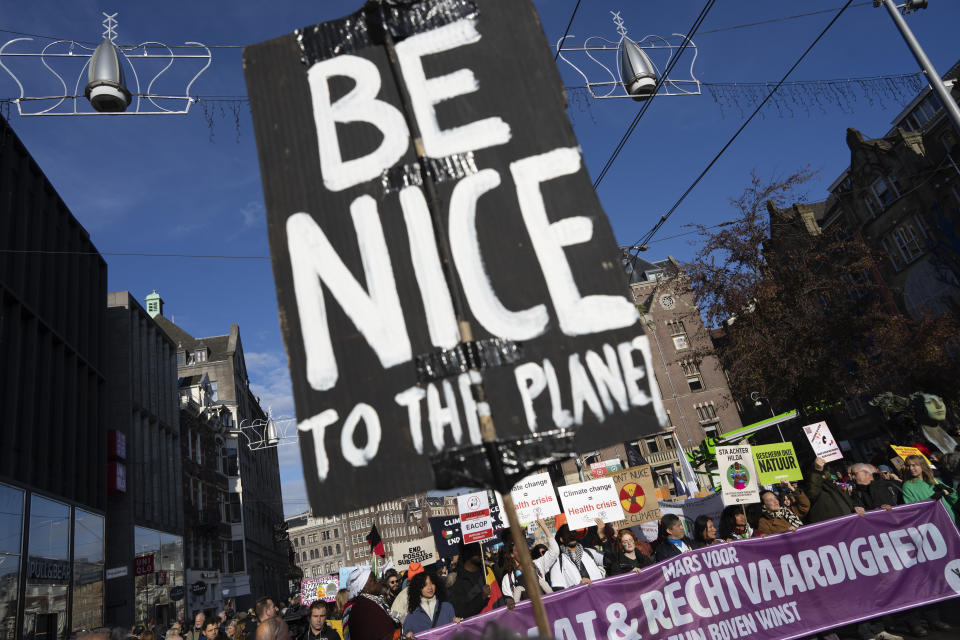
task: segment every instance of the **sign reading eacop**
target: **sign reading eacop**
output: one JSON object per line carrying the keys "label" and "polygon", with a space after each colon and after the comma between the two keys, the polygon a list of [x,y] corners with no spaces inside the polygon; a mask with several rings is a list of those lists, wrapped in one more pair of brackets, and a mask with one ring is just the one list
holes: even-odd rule
{"label": "sign reading eacop", "polygon": [[473,493],[458,496],[458,505],[461,530],[464,544],[481,542],[494,537],[493,521],[491,516],[488,497],[485,490]]}

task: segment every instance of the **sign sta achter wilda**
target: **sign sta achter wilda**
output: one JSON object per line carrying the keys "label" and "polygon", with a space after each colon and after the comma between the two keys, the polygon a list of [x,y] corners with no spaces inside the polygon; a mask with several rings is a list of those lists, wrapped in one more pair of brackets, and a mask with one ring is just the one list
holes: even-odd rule
{"label": "sign sta achter wilda", "polygon": [[[478,411],[490,411],[501,438],[556,428],[578,428],[575,446],[583,451],[657,430],[666,417],[649,375],[650,349],[628,290],[610,226],[599,205],[565,111],[562,83],[531,2],[440,0],[387,6],[374,2],[355,14],[245,49],[244,63],[260,159],[281,324],[290,363],[307,489],[314,512],[325,515],[433,487],[428,455],[452,446],[480,443]],[[458,318],[472,323],[474,340],[497,338],[520,343],[522,356],[511,364],[483,370],[482,380],[490,404],[478,408],[469,388],[482,379],[478,370],[434,380],[418,379],[417,357],[455,348],[461,341]],[[385,48],[384,29],[396,43],[393,66]]]}

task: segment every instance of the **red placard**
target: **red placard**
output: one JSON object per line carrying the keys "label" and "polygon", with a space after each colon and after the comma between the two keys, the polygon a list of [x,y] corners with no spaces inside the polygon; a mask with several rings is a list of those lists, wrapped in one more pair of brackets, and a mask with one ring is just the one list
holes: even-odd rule
{"label": "red placard", "polygon": [[154,573],[154,556],[152,553],[151,555],[135,557],[134,564],[134,576],[142,576]]}
{"label": "red placard", "polygon": [[126,460],[126,438],[124,433],[118,430],[112,429],[108,431],[108,457],[111,459],[122,460]]}

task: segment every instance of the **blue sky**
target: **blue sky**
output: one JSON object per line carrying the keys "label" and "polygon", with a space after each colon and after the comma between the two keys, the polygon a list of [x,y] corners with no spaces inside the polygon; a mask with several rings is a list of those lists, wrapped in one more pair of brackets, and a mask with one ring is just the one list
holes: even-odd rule
{"label": "blue sky", "polygon": [[[11,116],[12,126],[102,253],[123,252],[268,256],[260,176],[249,113],[245,103],[201,102],[186,116],[96,118]],[[294,415],[269,260],[263,259],[216,259],[107,256],[110,290],[130,290],[139,300],[156,288],[166,301],[166,314],[196,336],[225,334],[231,322],[240,324],[251,380],[263,403],[280,416]],[[92,1],[14,3],[6,0],[0,29],[86,41],[100,39],[102,12],[119,12],[118,42],[162,41],[171,44],[194,41],[212,45],[243,45],[262,41],[354,11],[360,2],[333,0],[311,2],[237,0],[233,2],[104,3]],[[820,172],[807,194],[817,200],[849,161],[844,132],[851,125],[871,136],[883,135],[903,104],[894,98],[872,103],[860,92],[850,114],[827,102],[826,112],[794,105],[792,118],[768,107],[750,126],[663,228],[658,239],[684,232],[686,223],[716,223],[730,218],[728,199],[741,191],[754,169],[762,175],[789,172],[808,164]],[[642,236],[673,203],[742,122],[737,108],[722,110],[706,90],[702,96],[656,99],[597,191],[621,244],[630,244]],[[694,39],[700,49],[694,72],[701,81],[714,83],[776,81],[832,17],[824,13],[747,28],[706,33]],[[884,10],[856,1],[794,74],[793,80],[853,78],[916,72],[917,66]],[[609,11],[619,10],[631,37],[686,32],[704,4],[699,0],[656,2],[588,0],[582,3],[571,30],[573,45],[588,35],[617,39]],[[572,98],[569,111],[591,175],[597,175],[640,105],[630,100],[588,101]],[[837,7],[843,0],[745,0],[718,2],[701,27],[701,32]],[[907,18],[941,74],[956,62],[955,27],[960,21],[960,1],[931,0],[930,7]],[[244,96],[240,48],[214,49],[212,66],[196,81],[190,94]],[[280,448],[286,511],[290,513],[306,508],[296,446]],[[536,0],[548,41],[560,39],[576,0]],[[695,249],[688,236],[653,243],[646,257],[690,259]],[[19,89],[0,71],[0,97],[15,97]],[[18,44],[18,51],[39,50],[49,39]],[[578,76],[561,63],[565,83],[575,85]],[[0,32],[3,41],[19,36]]]}

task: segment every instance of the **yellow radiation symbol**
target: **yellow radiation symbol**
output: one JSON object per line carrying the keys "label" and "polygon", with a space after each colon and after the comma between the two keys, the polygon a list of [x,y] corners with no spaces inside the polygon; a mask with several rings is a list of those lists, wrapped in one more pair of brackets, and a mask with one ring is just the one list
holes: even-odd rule
{"label": "yellow radiation symbol", "polygon": [[638,484],[632,483],[628,483],[623,486],[619,493],[621,504],[624,510],[629,513],[636,513],[642,510],[645,502],[645,496],[643,490]]}

